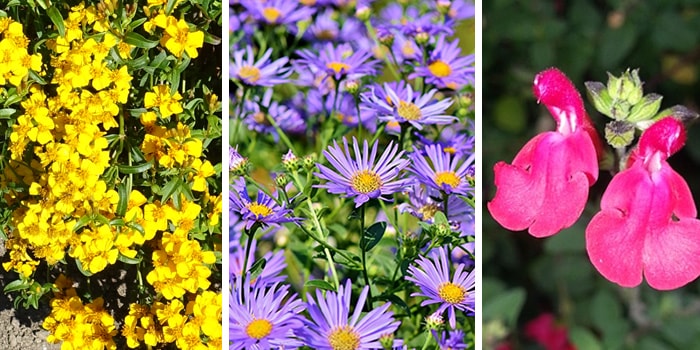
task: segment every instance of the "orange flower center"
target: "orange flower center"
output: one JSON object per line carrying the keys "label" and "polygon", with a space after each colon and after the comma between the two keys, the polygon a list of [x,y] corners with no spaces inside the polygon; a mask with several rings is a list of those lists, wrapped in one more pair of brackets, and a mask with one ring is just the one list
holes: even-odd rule
{"label": "orange flower center", "polygon": [[343,70],[347,72],[350,68],[351,67],[347,64],[342,62],[331,62],[326,64],[327,68],[331,69],[336,73],[341,73]]}
{"label": "orange flower center", "polygon": [[276,23],[279,18],[281,15],[281,13],[277,8],[273,7],[267,7],[263,9],[263,13],[262,14],[265,19],[270,23]]}
{"label": "orange flower center", "polygon": [[446,302],[452,304],[457,304],[463,301],[467,295],[467,291],[462,287],[455,284],[451,282],[445,282],[439,286],[438,291],[438,296]]}
{"label": "orange flower center", "polygon": [[255,319],[248,324],[246,328],[246,334],[250,337],[258,340],[263,338],[269,335],[272,331],[273,325],[268,320],[262,319]]}

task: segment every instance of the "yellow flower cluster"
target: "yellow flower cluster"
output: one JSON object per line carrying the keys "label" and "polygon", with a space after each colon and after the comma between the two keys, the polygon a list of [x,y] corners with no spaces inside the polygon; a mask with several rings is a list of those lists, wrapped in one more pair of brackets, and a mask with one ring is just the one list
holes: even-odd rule
{"label": "yellow flower cluster", "polygon": [[[20,208],[12,214],[16,229],[10,242],[20,248],[31,247],[36,258],[45,260],[51,265],[63,259],[66,249],[91,273],[98,272],[116,261],[117,251],[112,242],[119,232],[113,227],[92,224],[78,235],[76,229],[77,221],[84,217],[112,219],[119,199],[117,192],[100,179],[110,163],[106,131],[117,126],[115,117],[120,111],[120,105],[127,102],[132,79],[125,65],[120,67],[107,57],[110,50],[119,43],[110,33],[98,33],[82,41],[82,29],[73,32],[71,28],[94,24],[97,17],[89,10],[80,6],[73,9],[66,21],[66,35],[55,40],[50,65],[52,69],[56,95],[49,96],[40,85],[32,86],[26,99],[21,104],[25,113],[19,116],[10,137],[11,167],[6,168],[5,175],[9,180],[29,185],[29,197],[22,200]],[[16,254],[9,263],[3,264],[6,270],[13,268],[27,277],[33,270],[36,264],[24,254]],[[22,161],[29,144],[34,155],[29,167]],[[22,170],[25,174],[21,179],[17,176]]]}
{"label": "yellow flower cluster", "polygon": [[8,18],[0,18],[0,85],[6,85],[8,82],[18,88],[28,75],[30,70],[37,72],[41,72],[42,64],[42,58],[41,54],[30,55],[27,49],[29,41],[23,32],[23,25]]}
{"label": "yellow flower cluster", "polygon": [[183,199],[181,203],[181,210],[177,210],[171,205],[162,206],[162,215],[159,215],[160,223],[163,227],[167,226],[167,221],[170,221],[175,229],[172,233],[164,232],[157,248],[152,255],[154,269],[147,274],[146,281],[153,286],[155,290],[169,300],[183,297],[186,292],[195,293],[200,289],[206,290],[210,286],[209,277],[212,271],[206,266],[216,263],[216,255],[211,251],[203,251],[198,241],[188,238],[188,232],[195,226],[195,220],[199,215],[201,207],[193,202],[189,202]]}
{"label": "yellow flower cluster", "polygon": [[194,301],[188,302],[186,306],[177,298],[166,303],[156,302],[151,306],[135,303],[130,305],[130,310],[125,319],[121,334],[126,338],[128,347],[136,349],[142,342],[149,346],[154,347],[160,344],[175,343],[179,349],[213,350],[222,348],[221,332],[222,294],[206,291],[196,297]]}
{"label": "yellow flower cluster", "polygon": [[113,338],[118,332],[113,318],[103,307],[104,299],[98,298],[88,304],[84,304],[72,286],[72,281],[61,274],[53,285],[58,289],[50,303],[52,313],[44,320],[43,327],[51,333],[46,340],[50,343],[56,343],[63,342],[61,349],[91,349],[100,350],[105,349],[112,350],[117,348]]}

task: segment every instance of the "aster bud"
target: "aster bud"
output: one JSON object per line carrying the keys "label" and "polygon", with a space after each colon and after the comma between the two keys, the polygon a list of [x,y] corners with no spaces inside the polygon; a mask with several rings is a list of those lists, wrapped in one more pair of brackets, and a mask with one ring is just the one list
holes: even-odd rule
{"label": "aster bud", "polygon": [[437,223],[433,226],[435,234],[438,237],[448,237],[452,235],[452,230],[449,224],[450,223]]}
{"label": "aster bud", "polygon": [[467,116],[469,113],[469,109],[465,108],[459,108],[456,112],[456,116],[459,118],[463,118]]}
{"label": "aster bud", "polygon": [[392,334],[382,334],[379,339],[380,343],[385,350],[391,350],[393,349],[394,339],[394,335]]}
{"label": "aster bud", "polygon": [[355,13],[355,17],[361,21],[365,22],[366,21],[371,17],[371,9],[367,6],[361,6],[357,8]]}
{"label": "aster bud", "polygon": [[310,170],[314,168],[315,166],[316,160],[316,156],[315,152],[304,157],[303,162],[303,166],[306,170]]}
{"label": "aster bud", "polygon": [[382,44],[388,47],[391,47],[394,41],[394,35],[391,33],[387,32],[387,33],[378,34],[378,41]]}
{"label": "aster bud", "polygon": [[449,13],[451,5],[451,1],[449,0],[438,0],[436,4],[436,7],[439,13],[444,14],[445,14]]}
{"label": "aster bud", "polygon": [[290,149],[282,158],[282,163],[286,170],[290,172],[291,172],[295,171],[299,169],[300,163],[299,159]]}
{"label": "aster bud", "polygon": [[432,331],[433,330],[440,330],[444,325],[444,320],[442,316],[438,313],[437,312],[430,315],[425,318],[426,326],[427,329]]}
{"label": "aster bud", "polygon": [[247,158],[243,157],[237,152],[237,148],[229,147],[229,170],[233,175],[237,176],[241,176],[246,174],[248,170],[249,166],[249,162]]}
{"label": "aster bud", "polygon": [[631,144],[634,139],[635,129],[634,124],[629,123],[625,121],[614,120],[606,124],[605,129],[605,136],[607,143],[616,148],[620,148],[625,147]]}
{"label": "aster bud", "polygon": [[275,178],[275,182],[278,187],[283,188],[288,184],[290,180],[286,173],[279,173]]}
{"label": "aster bud", "polygon": [[347,92],[354,95],[359,91],[360,87],[360,82],[357,80],[352,79],[354,80],[347,80],[345,83],[345,88]]}
{"label": "aster bud", "polygon": [[420,32],[415,35],[415,42],[419,45],[423,45],[427,44],[430,38],[429,34],[425,32]]}

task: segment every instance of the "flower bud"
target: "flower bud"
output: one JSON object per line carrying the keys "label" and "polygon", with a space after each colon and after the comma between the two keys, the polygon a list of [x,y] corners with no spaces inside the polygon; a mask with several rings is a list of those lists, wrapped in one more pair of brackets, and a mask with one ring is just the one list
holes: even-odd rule
{"label": "flower bud", "polygon": [[605,129],[605,136],[607,143],[616,148],[620,148],[625,147],[631,144],[634,139],[635,129],[634,124],[629,123],[625,121],[616,120],[610,122],[606,124]]}
{"label": "flower bud", "polygon": [[383,348],[383,349],[388,350],[393,350],[394,336],[393,334],[384,334],[380,336],[379,341]]}
{"label": "flower bud", "polygon": [[449,12],[451,5],[451,1],[449,0],[438,0],[436,4],[436,7],[439,13],[443,14],[447,14]]}
{"label": "flower bud", "polygon": [[415,40],[418,45],[423,45],[427,44],[430,38],[429,34],[425,32],[420,32],[415,35]]}
{"label": "flower bud", "polygon": [[606,86],[600,82],[585,82],[585,86],[587,91],[587,96],[594,106],[596,110],[605,115],[612,118],[611,112],[612,103],[612,99],[608,92]]}
{"label": "flower bud", "polygon": [[299,159],[290,149],[282,158],[282,163],[286,170],[290,172],[291,172],[295,171],[299,169],[300,163]]}
{"label": "flower bud", "polygon": [[425,318],[426,326],[427,330],[440,330],[444,325],[444,320],[442,316],[438,313],[437,312],[430,315]]}
{"label": "flower bud", "polygon": [[303,162],[303,166],[306,170],[310,170],[314,168],[315,166],[315,162],[316,156],[315,152],[304,157]]}
{"label": "flower bud", "polygon": [[382,44],[388,47],[391,47],[394,41],[394,35],[391,33],[388,32],[384,33],[379,33],[378,36],[378,41]]}
{"label": "flower bud", "polygon": [[347,92],[354,95],[359,91],[360,87],[360,82],[357,80],[347,80],[345,83],[345,88]]}
{"label": "flower bud", "polygon": [[643,97],[640,102],[633,106],[630,111],[627,121],[634,123],[640,121],[648,120],[652,118],[656,115],[659,110],[661,104],[662,96],[654,93],[652,93]]}
{"label": "flower bud", "polygon": [[236,176],[240,176],[246,174],[249,166],[249,162],[247,158],[243,157],[238,153],[237,148],[229,147],[229,170],[232,174]]}
{"label": "flower bud", "polygon": [[283,188],[288,184],[290,180],[286,173],[279,173],[275,178],[275,182],[278,187]]}
{"label": "flower bud", "polygon": [[361,6],[357,8],[355,13],[355,17],[361,21],[365,22],[366,21],[371,17],[371,9],[367,6]]}

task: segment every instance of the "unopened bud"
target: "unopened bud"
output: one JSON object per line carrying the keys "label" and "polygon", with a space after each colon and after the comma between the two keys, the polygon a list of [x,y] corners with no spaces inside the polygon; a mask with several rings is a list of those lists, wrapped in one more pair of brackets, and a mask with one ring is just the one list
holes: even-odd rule
{"label": "unopened bud", "polygon": [[286,173],[279,173],[275,178],[275,182],[278,187],[283,188],[288,184],[290,180]]}
{"label": "unopened bud", "polygon": [[438,0],[436,4],[436,7],[439,13],[443,14],[447,14],[449,12],[451,5],[451,1],[447,0]]}
{"label": "unopened bud", "polygon": [[313,153],[312,154],[305,156],[303,160],[303,166],[306,170],[310,170],[314,168],[315,166],[316,159],[316,155],[317,154]]}
{"label": "unopened bud", "polygon": [[290,150],[282,157],[282,163],[286,170],[291,172],[295,171],[299,168],[300,164],[299,158]]}
{"label": "unopened bud", "polygon": [[355,13],[355,17],[361,21],[365,22],[366,21],[371,17],[371,9],[367,6],[361,6],[357,8]]}
{"label": "unopened bud", "polygon": [[378,41],[382,44],[388,47],[391,47],[394,41],[394,35],[391,33],[388,32],[384,33],[378,34]]}
{"label": "unopened bud", "polygon": [[385,350],[391,350],[393,349],[394,339],[394,335],[392,334],[382,334],[379,339],[380,343]]}
{"label": "unopened bud", "polygon": [[360,82],[357,80],[347,80],[345,83],[345,88],[347,92],[354,95],[359,91],[360,87]]}
{"label": "unopened bud", "polygon": [[661,104],[662,96],[654,93],[652,93],[643,97],[640,102],[633,106],[628,116],[627,121],[634,123],[641,121],[648,120],[654,117],[658,112]]}
{"label": "unopened bud", "polygon": [[249,163],[247,158],[243,157],[238,153],[237,148],[238,147],[234,148],[229,145],[229,171],[234,175],[239,176],[243,175],[247,173]]}
{"label": "unopened bud", "polygon": [[416,43],[420,45],[424,45],[427,44],[430,38],[429,34],[425,32],[420,32],[415,35],[415,39]]}
{"label": "unopened bud", "polygon": [[440,330],[444,325],[444,320],[442,316],[438,313],[437,312],[430,315],[425,318],[426,326],[427,330]]}
{"label": "unopened bud", "polygon": [[616,148],[620,148],[625,147],[631,144],[634,139],[635,129],[634,124],[629,123],[625,121],[616,120],[610,122],[606,124],[605,129],[605,136],[607,143]]}

